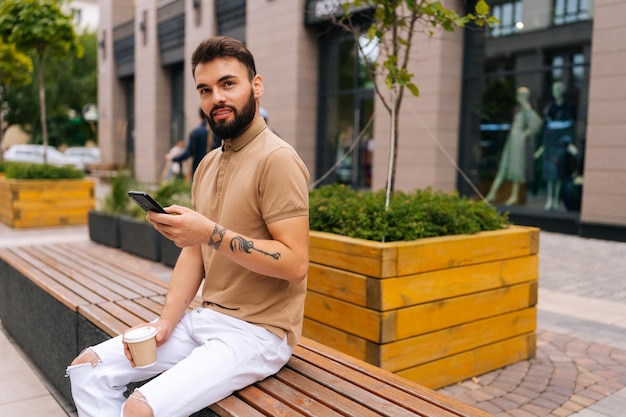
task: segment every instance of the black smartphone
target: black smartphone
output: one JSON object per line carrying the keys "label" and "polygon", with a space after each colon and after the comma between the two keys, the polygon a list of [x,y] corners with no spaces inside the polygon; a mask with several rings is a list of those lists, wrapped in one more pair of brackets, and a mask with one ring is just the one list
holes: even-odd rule
{"label": "black smartphone", "polygon": [[129,191],[128,194],[131,199],[140,206],[143,210],[148,211],[154,211],[158,213],[163,213],[167,214],[165,210],[147,193],[142,191]]}

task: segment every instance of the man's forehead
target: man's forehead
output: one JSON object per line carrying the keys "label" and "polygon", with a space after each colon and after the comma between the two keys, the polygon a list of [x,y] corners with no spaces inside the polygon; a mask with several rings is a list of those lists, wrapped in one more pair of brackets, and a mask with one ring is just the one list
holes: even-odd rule
{"label": "man's forehead", "polygon": [[195,77],[197,84],[211,83],[216,82],[226,76],[241,78],[247,78],[247,70],[243,64],[237,59],[230,57],[220,57],[209,61],[198,64],[195,69]]}

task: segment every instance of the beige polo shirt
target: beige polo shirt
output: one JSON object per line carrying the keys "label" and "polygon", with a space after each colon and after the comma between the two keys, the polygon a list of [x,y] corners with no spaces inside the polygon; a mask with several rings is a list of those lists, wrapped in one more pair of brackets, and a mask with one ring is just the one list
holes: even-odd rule
{"label": "beige polo shirt", "polygon": [[[309,174],[306,167],[293,148],[270,130],[263,119],[259,119],[240,136],[224,143],[223,147],[215,149],[205,156],[194,175],[192,191],[193,208],[223,227],[242,235],[257,239],[272,239],[266,224],[283,219],[299,216],[308,216],[308,188]],[[209,236],[206,245],[202,245],[205,274],[202,296],[208,307],[265,328],[281,337],[288,336],[288,343],[294,347],[301,335],[307,280],[297,283],[262,275],[248,270],[231,261],[208,246]]]}

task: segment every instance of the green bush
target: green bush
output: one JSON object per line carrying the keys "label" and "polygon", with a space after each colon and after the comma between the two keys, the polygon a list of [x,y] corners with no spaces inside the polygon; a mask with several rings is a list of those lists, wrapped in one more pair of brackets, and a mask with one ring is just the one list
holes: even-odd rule
{"label": "green bush", "polygon": [[138,219],[145,220],[146,213],[128,197],[128,191],[133,190],[137,190],[148,191],[152,196],[161,206],[166,207],[173,204],[177,204],[182,206],[191,207],[191,186],[182,179],[173,180],[164,184],[153,190],[155,188],[137,182],[127,175],[120,175],[115,177],[111,181],[111,192],[105,199],[102,211],[108,214],[115,215],[126,215]]}
{"label": "green bush", "polygon": [[127,194],[128,190],[135,189],[136,182],[128,175],[119,175],[111,178],[111,189],[109,194],[105,197],[102,211],[107,214],[114,215],[127,215],[132,217],[136,217],[138,208],[130,199]]}
{"label": "green bush", "polygon": [[29,163],[6,161],[2,163],[4,172],[7,179],[82,179],[85,175],[83,171],[69,166],[56,166],[47,164]]}
{"label": "green bush", "polygon": [[461,234],[470,234],[482,231],[503,229],[510,224],[507,214],[500,213],[492,206],[482,202],[427,188],[408,193],[397,191],[390,198],[389,210],[385,210],[385,190],[358,192],[347,186],[338,184],[319,187],[310,192],[310,230],[324,231],[346,236],[381,242],[406,241],[430,237]]}

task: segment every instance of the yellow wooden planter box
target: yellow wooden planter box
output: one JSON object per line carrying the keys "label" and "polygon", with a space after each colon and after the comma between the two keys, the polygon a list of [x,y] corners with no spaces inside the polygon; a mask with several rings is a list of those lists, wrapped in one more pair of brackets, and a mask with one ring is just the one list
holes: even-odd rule
{"label": "yellow wooden planter box", "polygon": [[94,180],[82,179],[35,180],[20,180],[1,178],[0,183],[0,221],[14,228],[20,228],[80,224],[86,224],[89,210],[95,208],[94,189]]}
{"label": "yellow wooden planter box", "polygon": [[537,228],[513,226],[508,229],[475,234],[430,238],[407,242],[380,243],[315,231],[311,231],[308,288],[305,310],[304,335],[358,358],[434,389],[535,356],[539,233]]}

